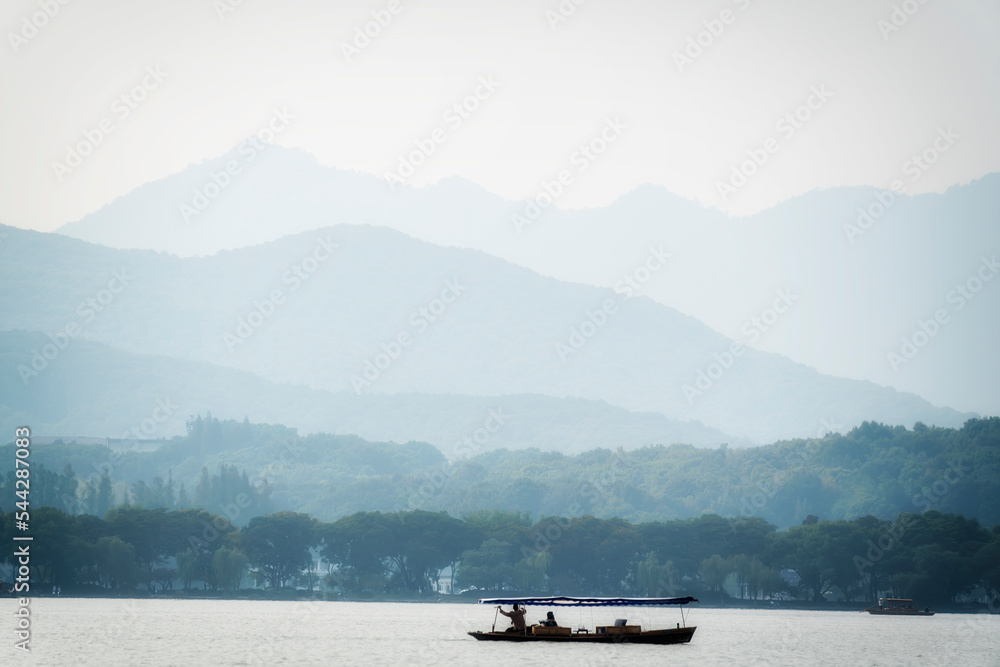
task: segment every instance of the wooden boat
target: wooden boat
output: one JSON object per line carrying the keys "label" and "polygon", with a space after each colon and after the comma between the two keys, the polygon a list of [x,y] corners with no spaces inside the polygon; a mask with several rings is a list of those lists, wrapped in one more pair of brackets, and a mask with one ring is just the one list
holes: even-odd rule
{"label": "wooden boat", "polygon": [[683,606],[699,600],[691,597],[669,598],[585,598],[556,596],[550,597],[495,598],[480,599],[479,603],[499,606],[516,604],[525,607],[536,606],[557,607],[602,607],[677,606],[681,609],[681,621],[676,628],[656,629],[644,629],[639,625],[629,625],[620,620],[611,626],[595,626],[593,633],[588,629],[580,628],[574,631],[570,627],[550,626],[539,624],[527,626],[524,632],[511,632],[496,631],[496,616],[492,631],[469,631],[469,635],[481,641],[548,642],[581,643],[678,644],[691,642],[696,626],[684,626]]}
{"label": "wooden boat", "polygon": [[912,599],[896,599],[890,598],[879,600],[878,606],[864,608],[869,614],[878,615],[911,616],[933,616],[935,612],[930,611],[928,607],[924,611],[919,610]]}

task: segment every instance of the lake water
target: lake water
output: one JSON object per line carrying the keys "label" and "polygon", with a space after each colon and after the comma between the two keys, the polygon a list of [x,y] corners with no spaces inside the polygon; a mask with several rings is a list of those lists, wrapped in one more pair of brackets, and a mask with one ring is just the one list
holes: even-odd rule
{"label": "lake water", "polygon": [[[12,599],[0,600],[4,623],[0,661],[1,665],[158,665],[459,665],[608,665],[861,665],[1000,665],[1000,616],[943,614],[928,618],[872,617],[867,613],[689,608],[688,625],[698,625],[692,644],[675,646],[575,646],[476,642],[464,632],[492,627],[494,608],[472,604],[65,599],[41,598],[32,600],[31,655],[14,650],[12,614],[18,604]],[[629,622],[669,627],[681,619],[677,609],[631,610],[555,611],[561,624],[594,626],[628,614]],[[544,617],[545,608],[530,608],[527,620]],[[501,616],[496,627],[507,627]]]}

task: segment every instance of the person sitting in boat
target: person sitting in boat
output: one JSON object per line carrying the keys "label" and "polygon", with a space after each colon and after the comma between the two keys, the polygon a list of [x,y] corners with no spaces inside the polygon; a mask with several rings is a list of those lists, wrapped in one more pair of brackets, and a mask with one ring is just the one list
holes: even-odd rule
{"label": "person sitting in boat", "polygon": [[511,619],[511,625],[505,632],[517,632],[524,633],[526,628],[524,618],[525,614],[525,610],[515,603],[511,612],[507,612],[498,606],[500,613]]}
{"label": "person sitting in boat", "polygon": [[541,624],[546,627],[559,627],[554,617],[554,613],[551,611],[547,612],[546,620],[542,621]]}

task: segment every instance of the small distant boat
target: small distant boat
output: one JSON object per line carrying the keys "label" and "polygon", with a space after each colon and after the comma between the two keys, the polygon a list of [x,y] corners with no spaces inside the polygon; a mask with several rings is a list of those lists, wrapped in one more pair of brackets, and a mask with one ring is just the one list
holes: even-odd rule
{"label": "small distant boat", "polygon": [[927,608],[921,612],[912,599],[895,599],[891,598],[879,600],[878,606],[864,608],[869,614],[878,615],[911,616],[932,616],[936,613]]}
{"label": "small distant boat", "polygon": [[556,596],[548,597],[495,598],[480,599],[479,604],[561,607],[602,607],[679,606],[681,611],[681,621],[676,628],[656,629],[644,629],[639,625],[628,625],[626,619],[620,619],[612,626],[596,626],[593,631],[586,628],[578,628],[575,632],[572,628],[540,624],[526,626],[525,631],[495,631],[496,619],[492,631],[470,631],[469,635],[481,641],[596,643],[673,644],[689,643],[697,626],[684,626],[683,606],[699,600],[692,597],[666,598],[587,598]]}

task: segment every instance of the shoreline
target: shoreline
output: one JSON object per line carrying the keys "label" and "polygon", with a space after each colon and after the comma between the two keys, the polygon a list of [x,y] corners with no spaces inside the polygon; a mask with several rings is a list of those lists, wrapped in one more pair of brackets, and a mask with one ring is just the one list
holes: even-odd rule
{"label": "shoreline", "polygon": [[[475,605],[479,598],[475,596],[430,595],[426,596],[350,596],[304,591],[286,591],[274,593],[260,591],[249,594],[242,592],[234,594],[214,594],[173,592],[166,594],[159,593],[151,595],[107,595],[80,593],[29,595],[28,599],[80,599],[212,601],[220,600],[233,601],[275,601],[360,602],[402,604],[433,604],[450,603]],[[857,602],[759,601],[733,599],[721,604],[717,602],[695,602],[689,609],[725,609],[759,611],[773,611],[786,610],[809,611],[865,612],[865,607],[875,604],[870,602]],[[994,613],[985,602],[935,606],[930,609],[937,614],[969,614]],[[17,599],[21,595],[9,595],[6,591],[2,598]]]}

